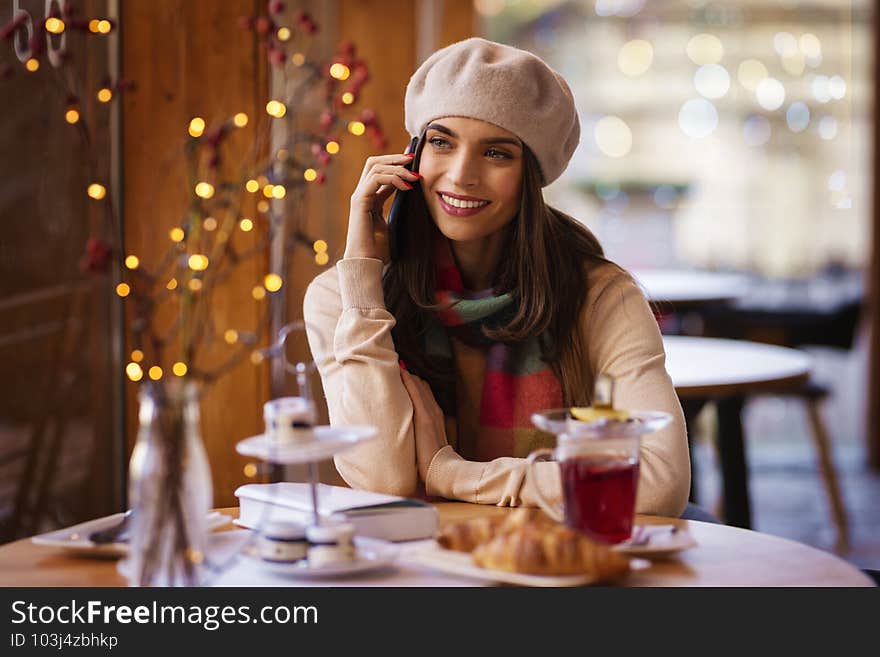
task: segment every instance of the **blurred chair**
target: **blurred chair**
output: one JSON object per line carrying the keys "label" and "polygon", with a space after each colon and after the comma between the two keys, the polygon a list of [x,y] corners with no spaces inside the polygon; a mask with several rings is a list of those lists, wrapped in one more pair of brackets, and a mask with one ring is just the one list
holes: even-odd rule
{"label": "blurred chair", "polygon": [[[790,347],[824,346],[847,350],[852,349],[862,312],[863,300],[860,290],[857,295],[842,288],[836,296],[832,288],[823,302],[817,303],[802,295],[796,294],[788,298],[776,296],[757,302],[745,299],[736,304],[708,309],[703,315],[705,334],[710,336],[744,339]],[[829,433],[821,414],[821,403],[833,393],[829,387],[810,380],[783,395],[797,397],[805,402],[820,471],[829,501],[837,536],[836,547],[839,552],[849,548],[849,531],[846,511],[832,456]]]}

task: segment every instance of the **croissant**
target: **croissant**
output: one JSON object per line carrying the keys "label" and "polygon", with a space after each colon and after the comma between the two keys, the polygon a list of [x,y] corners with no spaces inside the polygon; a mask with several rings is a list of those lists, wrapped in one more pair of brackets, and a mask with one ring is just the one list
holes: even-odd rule
{"label": "croissant", "polygon": [[439,545],[447,549],[464,552],[470,552],[478,545],[491,539],[506,519],[502,516],[496,516],[488,517],[484,516],[445,525],[436,538]]}
{"label": "croissant", "polygon": [[577,532],[561,525],[557,525],[552,528],[529,526],[499,534],[490,540],[477,546],[473,552],[474,563],[484,568],[510,572],[540,575],[593,575],[598,582],[612,580],[625,574],[629,568],[628,558],[603,545],[594,542]]}
{"label": "croissant", "polygon": [[534,508],[519,508],[501,516],[482,517],[446,524],[437,537],[438,544],[447,549],[465,552],[471,552],[480,544],[488,541],[500,534],[515,530],[530,525],[541,527],[551,527],[556,523],[541,510]]}

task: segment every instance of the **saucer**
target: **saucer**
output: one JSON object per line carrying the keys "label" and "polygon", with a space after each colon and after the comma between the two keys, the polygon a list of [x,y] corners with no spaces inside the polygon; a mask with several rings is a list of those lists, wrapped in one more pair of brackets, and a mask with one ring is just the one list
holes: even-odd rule
{"label": "saucer", "polygon": [[266,434],[261,434],[247,438],[237,443],[236,451],[242,455],[271,462],[289,464],[308,463],[332,458],[336,454],[349,448],[375,438],[378,432],[376,426],[366,425],[355,425],[335,427],[323,425],[314,427],[314,441],[301,444],[279,444]]}
{"label": "saucer", "polygon": [[672,416],[668,413],[657,411],[630,411],[628,421],[610,421],[602,419],[592,422],[585,422],[572,418],[568,408],[560,408],[541,411],[532,414],[531,421],[537,428],[554,434],[558,436],[562,434],[578,436],[601,438],[624,438],[638,436],[657,431],[667,426],[672,420]]}
{"label": "saucer", "polygon": [[633,528],[632,537],[627,541],[611,548],[627,555],[655,559],[665,558],[683,550],[697,546],[697,542],[687,530],[673,525],[638,525]]}
{"label": "saucer", "polygon": [[303,578],[314,578],[341,577],[376,570],[387,566],[393,563],[399,554],[399,547],[387,541],[365,537],[354,537],[354,544],[357,555],[355,559],[347,562],[331,563],[316,567],[310,565],[306,559],[291,563],[267,561],[246,549],[241,553],[243,557],[260,569],[270,573],[284,577]]}
{"label": "saucer", "polygon": [[[127,555],[129,547],[127,542],[99,543],[92,542],[88,537],[92,532],[110,528],[122,520],[124,513],[118,513],[112,515],[92,520],[69,527],[34,536],[31,540],[34,544],[58,548],[88,556],[115,558]],[[232,521],[231,516],[214,511],[208,514],[208,529],[213,530],[223,526]]]}

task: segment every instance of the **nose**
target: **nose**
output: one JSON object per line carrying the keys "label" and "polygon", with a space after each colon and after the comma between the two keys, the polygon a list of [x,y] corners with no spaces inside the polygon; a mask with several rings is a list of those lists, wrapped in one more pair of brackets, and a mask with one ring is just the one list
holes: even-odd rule
{"label": "nose", "polygon": [[462,148],[451,161],[447,172],[451,182],[455,185],[461,188],[470,188],[478,186],[480,181],[479,161],[470,153],[466,149]]}

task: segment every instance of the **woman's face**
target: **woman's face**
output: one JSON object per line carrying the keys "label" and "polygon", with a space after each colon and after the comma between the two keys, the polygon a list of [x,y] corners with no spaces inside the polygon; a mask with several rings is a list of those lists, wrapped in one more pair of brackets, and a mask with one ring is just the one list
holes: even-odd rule
{"label": "woman's face", "polygon": [[476,119],[457,117],[445,117],[433,121],[428,125],[418,171],[422,176],[421,186],[430,214],[443,235],[454,241],[471,241],[489,236],[507,225],[519,210],[523,171],[523,150],[521,140],[503,128]]}

